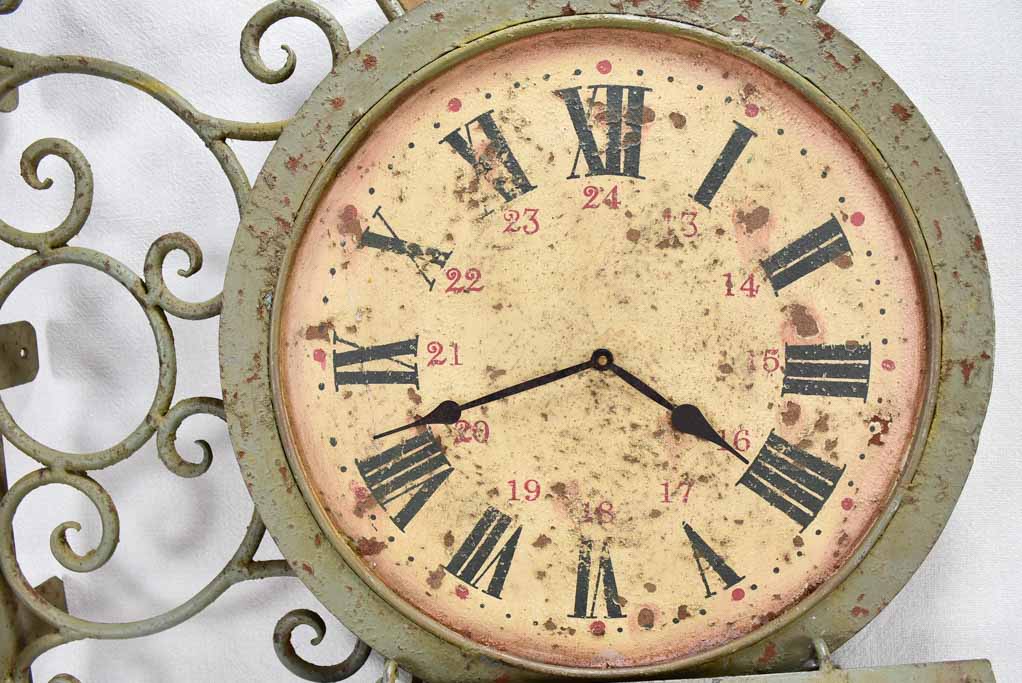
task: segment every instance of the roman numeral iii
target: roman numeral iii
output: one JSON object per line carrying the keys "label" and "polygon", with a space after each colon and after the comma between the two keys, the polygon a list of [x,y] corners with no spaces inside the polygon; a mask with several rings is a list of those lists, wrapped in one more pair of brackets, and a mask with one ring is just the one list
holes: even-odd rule
{"label": "roman numeral iii", "polygon": [[[365,460],[356,460],[356,466],[374,498],[389,514],[397,527],[402,531],[453,472],[440,444],[429,430]],[[405,499],[404,506],[392,513],[392,504],[400,499]]]}
{"label": "roman numeral iii", "polygon": [[847,346],[843,345],[785,345],[786,358],[782,394],[796,394],[867,399],[870,374],[871,345]]}
{"label": "roman numeral iii", "polygon": [[483,515],[447,565],[446,570],[462,581],[475,588],[492,571],[485,593],[499,599],[515,553],[522,529],[518,527],[498,550],[497,545],[510,527],[512,520],[509,516],[489,506]]}
{"label": "roman numeral iii", "polygon": [[606,541],[602,544],[594,577],[592,569],[592,564],[593,540],[582,538],[578,561],[574,611],[567,616],[575,618],[598,618],[596,607],[602,593],[606,613],[604,618],[623,618],[627,615],[622,613],[613,566]]}
{"label": "roman numeral iii", "polygon": [[[461,129],[456,129],[440,140],[440,144],[448,144],[471,166],[479,176],[488,178],[505,202],[509,202],[537,188],[529,180],[510,147],[506,138],[494,120],[490,110],[471,120]],[[476,150],[477,144],[472,141],[472,125],[478,125],[487,141],[481,152]],[[502,166],[503,174],[491,175],[495,168],[494,160]]]}
{"label": "roman numeral iii", "polygon": [[736,128],[729,139],[720,155],[703,181],[699,189],[694,196],[695,201],[708,209],[722,186],[751,140],[756,136],[756,132],[735,121]]}
{"label": "roman numeral iii", "polygon": [[381,222],[389,234],[373,233],[369,227],[362,235],[359,244],[359,248],[370,248],[405,256],[409,259],[416,270],[432,291],[436,279],[428,276],[425,270],[431,265],[443,269],[453,252],[444,252],[438,249],[423,247],[417,244],[402,240],[384,217],[381,211],[381,206],[377,208],[372,216]]}
{"label": "roman numeral iii", "polygon": [[812,523],[836,487],[844,471],[844,467],[839,468],[793,445],[772,432],[754,461],[738,483],[748,488],[797,523],[804,530]]}
{"label": "roman numeral iii", "polygon": [[[581,86],[553,91],[564,100],[579,143],[569,179],[578,178],[577,170],[580,158],[584,158],[588,169],[586,176],[612,175],[633,177],[641,179],[640,169],[644,97],[649,88],[617,85],[589,85],[590,95],[587,105],[582,105]],[[593,130],[593,117],[606,126],[607,134],[607,143],[602,156]],[[593,110],[601,90],[605,91],[605,109],[594,117]]]}
{"label": "roman numeral iii", "polygon": [[[341,385],[375,384],[410,384],[418,388],[418,375],[416,359],[418,336],[402,341],[374,346],[364,347],[341,338],[334,331],[333,340],[334,345],[333,360],[335,390],[340,390]],[[379,361],[386,361],[400,369],[367,369],[366,365]],[[337,350],[338,343],[350,349],[341,351]],[[378,367],[388,367],[381,363]],[[403,356],[408,360],[401,360]]]}
{"label": "roman numeral iii", "polygon": [[683,528],[692,547],[696,564],[706,592],[706,598],[713,597],[717,593],[710,588],[706,573],[707,569],[713,571],[724,584],[724,588],[728,589],[741,582],[744,578],[735,572],[718,553],[714,551],[688,523],[683,523]]}
{"label": "roman numeral iii", "polygon": [[833,216],[827,222],[783,248],[761,263],[762,266],[776,293],[805,276],[817,270],[840,256],[853,253],[838,220]]}

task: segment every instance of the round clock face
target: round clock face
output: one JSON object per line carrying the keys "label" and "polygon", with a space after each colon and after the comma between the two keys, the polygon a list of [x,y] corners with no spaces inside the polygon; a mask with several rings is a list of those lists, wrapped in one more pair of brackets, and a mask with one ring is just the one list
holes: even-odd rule
{"label": "round clock face", "polygon": [[371,586],[432,629],[471,641],[499,657],[545,665],[601,669],[680,662],[726,645],[773,623],[847,567],[882,514],[907,464],[924,415],[932,360],[925,289],[896,207],[852,143],[798,91],[756,66],[691,39],[628,29],[575,29],[530,36],[474,56],[430,80],[381,117],[316,201],[294,253],[277,311],[277,389],[289,456],[324,528]]}

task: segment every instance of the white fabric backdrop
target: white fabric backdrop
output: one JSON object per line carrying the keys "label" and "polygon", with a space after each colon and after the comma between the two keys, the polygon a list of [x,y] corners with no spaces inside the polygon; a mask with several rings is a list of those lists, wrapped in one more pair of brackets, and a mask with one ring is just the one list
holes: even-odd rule
{"label": "white fabric backdrop", "polygon": [[[1022,527],[1016,490],[1022,483],[1018,427],[1022,279],[1017,266],[1018,194],[1022,184],[1022,138],[1017,117],[1022,106],[1022,54],[1012,30],[1022,25],[1020,0],[972,0],[968,3],[927,0],[829,0],[822,14],[875,58],[913,98],[955,160],[979,219],[990,260],[998,318],[995,390],[972,477],[941,541],[911,583],[868,629],[837,654],[846,667],[988,656],[1002,683],[1022,680],[1022,595],[1017,591],[1018,541]],[[207,265],[187,282],[174,277],[175,292],[196,301],[219,290],[237,218],[230,190],[213,159],[182,123],[146,97],[128,88],[84,77],[61,76],[22,87],[22,105],[13,115],[0,115],[0,217],[24,229],[43,230],[62,220],[70,193],[70,174],[60,160],[46,161],[42,172],[55,178],[55,189],[40,194],[25,186],[16,175],[21,151],[41,136],[66,137],[81,148],[93,165],[97,182],[93,217],[76,243],[105,250],[140,272],[146,249],[159,234],[183,229],[201,242]],[[127,462],[96,475],[118,503],[122,528],[120,548],[109,565],[91,575],[70,574],[53,560],[46,545],[50,529],[65,519],[80,519],[87,529],[71,541],[81,551],[97,541],[99,521],[84,498],[61,486],[38,492],[25,502],[16,521],[22,565],[35,583],[55,574],[65,579],[72,611],[99,620],[137,619],[170,608],[204,585],[230,555],[251,511],[224,429],[216,419],[201,417],[186,421],[179,443],[208,437],[217,454],[211,472],[195,480],[182,480],[163,469],[152,444]],[[141,2],[137,0],[27,0],[15,14],[0,17],[0,45],[42,53],[84,53],[137,66],[174,86],[204,111],[245,121],[284,118],[295,110],[329,67],[325,39],[307,23],[292,19],[272,28],[263,43],[268,61],[280,64],[275,46],[287,41],[299,51],[299,73],[283,86],[264,86],[247,75],[236,56],[239,31],[264,0]],[[124,436],[144,414],[156,383],[156,350],[144,318],[127,293],[99,274],[67,266],[46,270],[21,287],[0,314],[0,322],[29,319],[39,332],[42,370],[36,382],[5,393],[4,399],[31,434],[57,447],[81,451],[109,446]],[[67,670],[86,683],[100,681],[293,681],[276,661],[269,638],[277,618],[293,608],[318,606],[297,580],[280,579],[235,587],[203,614],[170,632],[133,642],[82,642],[42,656],[35,668],[37,681]],[[180,372],[177,396],[219,395],[215,321],[174,323]],[[373,0],[322,0],[342,21],[353,48],[385,23]],[[330,618],[328,637],[319,648],[299,647],[310,660],[328,664],[347,654],[352,637]],[[238,144],[246,168],[254,178],[269,147],[261,143]],[[9,452],[12,482],[33,466],[19,453]],[[376,657],[357,681],[374,681],[382,666]],[[0,246],[0,264],[5,268],[22,255]],[[170,274],[184,262],[175,256],[167,266]],[[275,547],[265,547],[260,557],[277,555]]]}

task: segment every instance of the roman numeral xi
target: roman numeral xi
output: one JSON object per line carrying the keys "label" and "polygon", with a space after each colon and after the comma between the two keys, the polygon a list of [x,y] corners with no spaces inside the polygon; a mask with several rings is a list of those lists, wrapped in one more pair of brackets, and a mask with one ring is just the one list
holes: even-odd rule
{"label": "roman numeral xi", "polygon": [[[456,129],[440,140],[439,144],[448,144],[463,159],[472,166],[478,176],[488,178],[505,202],[509,202],[535,189],[513,153],[505,136],[492,117],[494,110],[490,110],[469,121],[462,129]],[[472,130],[473,125],[478,126],[486,140],[483,144],[473,141]],[[496,168],[495,162],[499,164],[503,173],[494,176]]]}

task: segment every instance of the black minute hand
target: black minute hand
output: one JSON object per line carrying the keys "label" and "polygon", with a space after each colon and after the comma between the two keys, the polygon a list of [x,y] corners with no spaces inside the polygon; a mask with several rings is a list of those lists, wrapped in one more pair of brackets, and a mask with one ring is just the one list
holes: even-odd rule
{"label": "black minute hand", "polygon": [[463,404],[448,400],[442,402],[428,414],[408,424],[374,435],[374,439],[382,438],[407,429],[433,424],[454,424],[459,420],[463,411],[518,394],[568,377],[595,367],[605,367],[610,361],[610,353],[603,350],[596,350],[588,361],[552,372],[514,385],[486,395]]}

